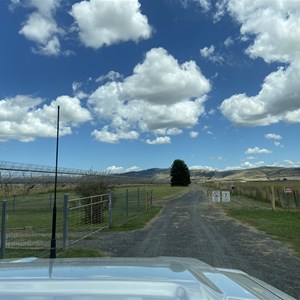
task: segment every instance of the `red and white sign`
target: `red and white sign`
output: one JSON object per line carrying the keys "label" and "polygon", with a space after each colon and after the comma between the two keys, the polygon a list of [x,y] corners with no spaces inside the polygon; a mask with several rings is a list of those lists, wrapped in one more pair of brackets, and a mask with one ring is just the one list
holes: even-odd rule
{"label": "red and white sign", "polygon": [[284,191],[286,194],[290,194],[293,193],[293,189],[290,187],[284,187]]}
{"label": "red and white sign", "polygon": [[212,194],[212,201],[215,202],[220,202],[221,200],[221,195],[220,191],[213,191]]}

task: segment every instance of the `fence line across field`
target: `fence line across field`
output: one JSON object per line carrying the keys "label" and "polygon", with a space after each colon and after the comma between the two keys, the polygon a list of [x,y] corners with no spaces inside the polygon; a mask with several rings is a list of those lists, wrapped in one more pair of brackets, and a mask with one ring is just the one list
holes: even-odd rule
{"label": "fence line across field", "polygon": [[[56,236],[57,240],[57,247],[60,249],[66,249],[81,240],[90,236],[99,231],[119,224],[149,209],[152,205],[152,190],[148,190],[138,187],[120,188],[105,194],[81,198],[76,198],[76,193],[65,194],[59,193],[57,199],[57,232]],[[0,203],[1,229],[1,247],[0,257],[10,257],[29,256],[48,257],[48,252],[50,247],[53,198],[52,194],[42,194],[40,195],[14,196]]]}
{"label": "fence line across field", "polygon": [[[254,200],[269,203],[271,204],[274,210],[275,206],[284,209],[300,209],[300,192],[299,188],[293,188],[289,187],[289,189],[282,188],[274,186],[264,187],[258,188],[260,187],[234,186],[229,187],[231,195],[240,198],[240,196],[248,197]],[[228,184],[218,184],[217,187],[220,191],[224,189],[228,188]],[[210,197],[215,195],[214,192],[215,190],[211,188],[207,190],[207,196]]]}

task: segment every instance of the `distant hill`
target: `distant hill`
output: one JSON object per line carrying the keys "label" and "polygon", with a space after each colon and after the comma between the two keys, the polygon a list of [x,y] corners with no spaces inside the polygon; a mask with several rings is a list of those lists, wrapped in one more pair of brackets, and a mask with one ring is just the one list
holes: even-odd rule
{"label": "distant hill", "polygon": [[265,166],[267,167],[262,167],[250,169],[237,170],[218,172],[212,178],[212,180],[241,181],[253,181],[288,180],[300,180],[300,168],[289,168],[275,167],[271,167]]}
{"label": "distant hill", "polygon": [[[293,168],[271,167],[266,166],[264,167],[255,168],[251,169],[235,170],[219,171],[197,170],[190,170],[191,176],[192,181],[196,181],[200,182],[207,181],[259,181],[282,180],[300,180],[300,168]],[[170,178],[170,169],[168,168],[163,169],[157,168],[154,168],[145,170],[123,173],[117,175],[124,177],[146,178],[154,182],[169,182]]]}

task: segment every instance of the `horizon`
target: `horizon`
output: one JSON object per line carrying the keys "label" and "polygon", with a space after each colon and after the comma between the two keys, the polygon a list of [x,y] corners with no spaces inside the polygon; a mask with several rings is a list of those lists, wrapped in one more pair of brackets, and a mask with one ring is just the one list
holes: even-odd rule
{"label": "horizon", "polygon": [[[38,170],[39,172],[44,169],[44,170],[49,171],[52,169],[53,172],[55,172],[55,167],[47,165],[40,165],[36,164],[7,161],[0,161],[0,170],[5,167],[4,171],[25,171],[25,170],[29,171]],[[260,166],[251,168],[239,169],[232,169],[220,170],[216,169],[212,170],[213,169],[207,169],[189,168],[189,171],[197,171],[216,172],[239,171],[251,170],[253,169],[270,168],[291,169],[300,168],[300,167],[286,167],[270,166],[266,165],[264,166]],[[117,175],[131,173],[137,172],[136,173],[145,171],[158,169],[159,170],[166,170],[171,169],[171,166],[166,168],[160,167],[154,167],[146,169],[137,170],[129,171],[123,170],[122,172],[118,173],[109,172],[105,171],[100,173],[106,174],[105,173],[112,175]],[[88,169],[79,169],[67,168],[62,166],[58,166],[58,172],[68,171],[89,172],[95,172],[99,172],[94,170]]]}
{"label": "horizon", "polygon": [[0,36],[2,40],[0,51],[0,151],[2,161],[48,166],[55,165],[56,121],[57,105],[61,111],[58,165],[64,168],[120,173],[158,168],[169,168],[175,159],[183,159],[190,169],[227,171],[266,167],[300,167],[298,134],[300,119],[300,55],[300,3],[281,0],[268,1],[208,0],[115,0],[71,1],[51,0],[0,0]]}

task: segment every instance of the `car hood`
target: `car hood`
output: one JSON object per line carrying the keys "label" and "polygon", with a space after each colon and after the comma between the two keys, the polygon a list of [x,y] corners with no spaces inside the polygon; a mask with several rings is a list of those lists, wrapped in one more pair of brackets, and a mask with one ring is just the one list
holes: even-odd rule
{"label": "car hood", "polygon": [[0,299],[79,299],[126,299],[130,300],[157,299],[175,299],[179,300],[196,299],[225,299],[229,300],[238,299],[250,300],[263,299],[294,299],[281,291],[241,271],[229,269],[214,268],[200,260],[189,258],[165,257],[158,257],[154,258],[99,258],[65,259],[39,259],[31,258],[9,261],[5,260],[0,263]]}

